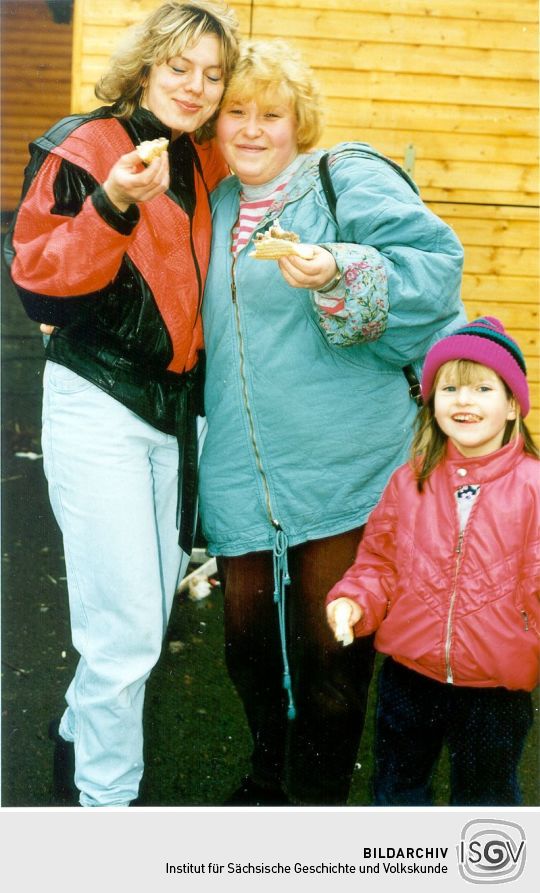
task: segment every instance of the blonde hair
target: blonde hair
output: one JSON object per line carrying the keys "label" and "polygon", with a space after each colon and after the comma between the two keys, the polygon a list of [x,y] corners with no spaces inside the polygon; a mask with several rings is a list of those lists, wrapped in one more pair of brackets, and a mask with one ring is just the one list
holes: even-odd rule
{"label": "blonde hair", "polygon": [[[221,65],[226,86],[238,55],[238,23],[232,10],[223,4],[209,0],[189,0],[185,2],[168,1],[163,4],[139,24],[130,28],[111,59],[109,68],[96,85],[95,94],[98,98],[114,104],[114,113],[117,117],[130,118],[141,102],[145,84],[151,68],[181,54],[187,46],[197,43],[203,35],[213,34],[217,36],[221,44]],[[200,142],[212,133],[213,119],[205,123],[195,136]]]}
{"label": "blonde hair", "polygon": [[502,383],[508,398],[514,398],[516,419],[507,421],[503,437],[503,446],[522,435],[524,443],[524,451],[536,458],[540,458],[540,452],[521,415],[519,404],[502,378],[492,369],[479,363],[463,359],[447,361],[438,370],[434,378],[431,392],[427,397],[415,420],[414,433],[411,449],[410,461],[416,477],[418,490],[422,492],[425,483],[433,471],[444,458],[446,452],[447,436],[440,428],[435,417],[434,406],[435,391],[443,374],[457,386],[473,384],[482,379],[485,374],[486,369],[497,376]]}
{"label": "blonde hair", "polygon": [[283,102],[291,106],[295,114],[297,125],[297,145],[300,152],[308,151],[316,145],[322,133],[323,120],[319,90],[312,71],[308,65],[304,63],[299,53],[283,40],[256,40],[242,41],[237,63],[224,95],[222,107],[237,102]]}

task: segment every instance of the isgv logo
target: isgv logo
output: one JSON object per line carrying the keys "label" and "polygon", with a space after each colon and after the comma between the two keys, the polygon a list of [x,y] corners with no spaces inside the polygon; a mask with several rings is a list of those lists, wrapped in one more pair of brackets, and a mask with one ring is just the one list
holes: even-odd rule
{"label": "isgv logo", "polygon": [[524,830],[516,823],[493,819],[482,820],[478,819],[468,822],[463,828],[458,849],[458,861],[460,874],[468,882],[481,884],[509,882],[519,877],[523,873],[526,856],[526,842]]}

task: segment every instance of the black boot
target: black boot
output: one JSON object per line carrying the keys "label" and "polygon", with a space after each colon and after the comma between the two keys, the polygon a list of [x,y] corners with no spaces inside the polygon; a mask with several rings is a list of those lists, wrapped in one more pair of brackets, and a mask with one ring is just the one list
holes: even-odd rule
{"label": "black boot", "polygon": [[66,741],[59,733],[60,719],[50,721],[48,732],[48,738],[55,743],[53,762],[53,789],[54,805],[63,806],[79,806],[79,792],[74,782],[75,766],[75,758],[73,742]]}
{"label": "black boot", "polygon": [[290,802],[281,788],[270,788],[258,785],[249,775],[244,777],[240,785],[226,800],[223,805],[228,806],[273,806],[290,805]]}

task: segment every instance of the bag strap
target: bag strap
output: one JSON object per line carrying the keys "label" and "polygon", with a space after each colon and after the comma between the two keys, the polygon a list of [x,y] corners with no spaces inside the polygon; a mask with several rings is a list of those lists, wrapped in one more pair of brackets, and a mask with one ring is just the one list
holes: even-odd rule
{"label": "bag strap", "polygon": [[[338,225],[336,210],[337,206],[337,198],[329,169],[329,164],[328,153],[324,153],[321,157],[319,163],[319,172],[321,183],[328,207],[337,225]],[[415,369],[411,363],[401,368],[409,386],[409,396],[419,407],[423,405],[420,383],[416,375]]]}
{"label": "bag strap", "polygon": [[329,170],[329,164],[328,153],[324,153],[321,157],[319,163],[319,173],[323,189],[328,206],[333,218],[337,222],[336,210],[337,204],[337,198]]}
{"label": "bag strap", "polygon": [[409,364],[401,368],[409,386],[409,396],[419,407],[423,406],[423,402],[420,383],[418,379],[414,368],[412,364]]}

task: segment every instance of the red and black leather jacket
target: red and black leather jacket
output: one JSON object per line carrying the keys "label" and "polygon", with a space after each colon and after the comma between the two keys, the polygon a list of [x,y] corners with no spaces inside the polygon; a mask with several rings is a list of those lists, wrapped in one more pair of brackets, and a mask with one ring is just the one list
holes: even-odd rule
{"label": "red and black leather jacket", "polygon": [[171,183],[168,193],[120,212],[109,200],[100,184],[104,182],[113,163],[140,142],[163,136],[170,138],[170,133],[150,111],[139,108],[128,121],[114,117],[112,107],[103,107],[88,115],[67,117],[30,145],[31,158],[25,174],[22,200],[5,244],[5,258],[27,314],[34,320],[58,325],[46,348],[47,358],[72,369],[166,433],[178,433],[178,395],[191,380],[203,342],[200,310],[210,251],[211,215],[208,194],[228,171],[216,146],[211,143],[198,146],[186,134],[169,144]]}

